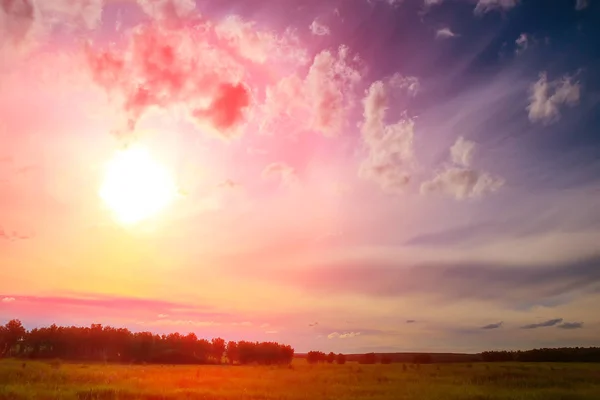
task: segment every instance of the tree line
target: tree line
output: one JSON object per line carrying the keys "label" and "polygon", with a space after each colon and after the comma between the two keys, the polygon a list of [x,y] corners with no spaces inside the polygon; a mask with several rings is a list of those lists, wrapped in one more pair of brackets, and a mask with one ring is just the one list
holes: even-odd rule
{"label": "tree line", "polygon": [[481,353],[482,360],[488,362],[516,361],[525,362],[600,362],[600,348],[596,347],[591,347],[587,348],[581,347],[575,347],[573,348],[543,348],[524,351],[487,351]]}
{"label": "tree line", "polygon": [[65,327],[54,325],[27,331],[19,320],[12,320],[0,328],[0,357],[18,357],[36,359],[48,359],[57,358],[65,360],[86,361],[123,362],[177,364],[221,364],[226,357],[227,362],[233,364],[257,364],[266,365],[291,363],[294,356],[294,349],[290,346],[274,342],[226,341],[220,337],[209,340],[198,338],[193,332],[186,335],[174,333],[160,335],[149,332],[132,332],[125,328],[115,328],[94,323],[89,327]]}

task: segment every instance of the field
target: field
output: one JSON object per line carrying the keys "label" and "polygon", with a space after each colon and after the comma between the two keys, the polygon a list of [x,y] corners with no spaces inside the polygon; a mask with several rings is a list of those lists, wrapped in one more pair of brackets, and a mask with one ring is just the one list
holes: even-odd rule
{"label": "field", "polygon": [[280,367],[238,366],[186,366],[75,364],[55,362],[24,362],[16,360],[2,360],[0,364],[0,399],[124,399],[131,400],[188,399],[309,400],[329,399],[344,400],[362,399],[449,400],[551,400],[600,399],[600,364],[529,364],[521,363],[421,365],[419,369],[408,364],[405,371],[402,364],[382,365],[362,365],[351,363],[344,365],[309,365],[303,360],[295,360],[291,366]]}

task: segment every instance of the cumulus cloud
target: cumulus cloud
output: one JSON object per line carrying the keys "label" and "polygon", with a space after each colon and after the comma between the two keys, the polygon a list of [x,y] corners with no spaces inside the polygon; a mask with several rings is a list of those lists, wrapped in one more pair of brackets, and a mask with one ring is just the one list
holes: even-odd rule
{"label": "cumulus cloud", "polygon": [[579,329],[583,328],[583,322],[565,322],[557,326],[558,328],[563,329],[569,330],[574,329]]}
{"label": "cumulus cloud", "polygon": [[501,320],[500,322],[486,325],[481,327],[480,329],[485,330],[491,330],[500,328],[503,324],[503,323]]}
{"label": "cumulus cloud", "polygon": [[295,169],[287,164],[282,162],[276,162],[270,164],[265,167],[262,173],[263,178],[268,179],[274,177],[279,178],[283,184],[288,185],[292,185],[296,183],[298,178]]}
{"label": "cumulus cloud", "polygon": [[461,167],[452,167],[442,171],[431,180],[424,182],[421,186],[421,191],[423,194],[440,192],[454,197],[459,200],[470,198],[477,198],[496,191],[504,185],[504,179],[474,169]]}
{"label": "cumulus cloud", "polygon": [[588,7],[589,5],[589,1],[587,0],[576,0],[575,9],[578,10],[582,10]]}
{"label": "cumulus cloud", "polygon": [[466,140],[460,136],[450,149],[451,159],[455,166],[449,166],[442,170],[430,180],[422,183],[421,188],[421,194],[438,193],[443,193],[451,196],[459,200],[471,198],[477,198],[494,192],[501,188],[504,184],[504,179],[494,176],[486,172],[477,170],[471,167],[472,158],[475,151],[475,144],[471,141]]}
{"label": "cumulus cloud", "polygon": [[[341,46],[336,53],[325,49],[316,55],[305,78],[301,78],[298,74],[293,74],[281,80],[267,88],[262,120],[260,130],[267,133],[277,130],[312,130],[329,137],[338,135],[346,125],[348,111],[354,103],[354,91],[356,86],[362,78],[361,74],[350,59],[349,50],[346,46]],[[280,124],[290,120],[294,121],[294,126],[282,129]]]}
{"label": "cumulus cloud", "polygon": [[527,108],[531,122],[541,122],[548,124],[557,121],[560,117],[560,107],[564,105],[573,106],[579,103],[580,98],[581,86],[578,82],[573,82],[573,78],[568,76],[549,82],[547,78],[546,72],[540,74],[538,81],[531,86],[530,91],[530,103]]}
{"label": "cumulus cloud", "polygon": [[535,329],[543,327],[550,327],[555,326],[561,323],[564,320],[561,318],[556,318],[558,319],[553,319],[549,320],[539,323],[529,324],[521,327],[521,329]]}
{"label": "cumulus cloud", "polygon": [[529,44],[529,37],[526,33],[522,33],[516,40],[515,42],[517,47],[516,49],[516,53],[519,54],[523,52],[528,48]]}
{"label": "cumulus cloud", "polygon": [[13,297],[6,297],[2,298],[1,302],[4,303],[12,303],[16,301],[17,300]]}
{"label": "cumulus cloud", "polygon": [[149,16],[155,20],[160,22],[173,21],[178,21],[188,17],[195,11],[196,5],[194,0],[137,0],[138,3],[142,10]]}
{"label": "cumulus cloud", "polygon": [[449,27],[444,27],[446,28],[442,28],[436,31],[436,38],[440,38],[444,39],[453,38],[459,35],[455,34]]}
{"label": "cumulus cloud", "polygon": [[329,339],[343,339],[352,338],[360,335],[362,333],[360,332],[349,332],[345,333],[333,332],[334,333],[330,333],[327,337]]}
{"label": "cumulus cloud", "polygon": [[519,4],[519,0],[479,0],[475,8],[474,12],[477,14],[484,14],[491,11],[506,11],[513,8]]}
{"label": "cumulus cloud", "polygon": [[330,28],[326,25],[320,22],[316,19],[310,24],[309,28],[310,30],[313,35],[321,36],[330,35]]}
{"label": "cumulus cloud", "polygon": [[[258,29],[253,23],[231,16],[215,24],[205,21],[192,27],[182,26],[172,29],[155,24],[146,24],[135,29],[124,48],[95,49],[90,44],[87,48],[88,63],[91,75],[95,82],[109,93],[112,100],[124,111],[123,122],[114,130],[126,136],[135,130],[138,121],[149,109],[156,107],[165,109],[176,106],[184,108],[188,112],[188,116],[206,132],[222,138],[238,137],[243,132],[249,110],[255,103],[251,93],[256,89],[249,86],[251,65],[261,65],[269,59],[275,62],[303,63],[303,51],[296,46],[292,32],[279,35]],[[147,2],[149,10],[163,9],[174,2],[170,1]]]}
{"label": "cumulus cloud", "polygon": [[53,28],[60,27],[64,30],[95,29],[100,25],[104,0],[84,0],[80,1],[62,0],[43,1],[27,0],[0,1],[0,36],[2,40],[0,47],[0,52],[14,55],[29,50],[43,39]]}
{"label": "cumulus cloud", "polygon": [[470,166],[475,150],[475,143],[471,141],[465,139],[461,135],[450,149],[452,160],[455,164],[466,167]]}
{"label": "cumulus cloud", "polygon": [[361,127],[362,138],[367,150],[367,158],[360,164],[359,175],[364,178],[374,181],[385,191],[394,192],[400,191],[411,181],[411,167],[414,161],[414,121],[408,117],[391,124],[386,124],[386,117],[388,112],[390,96],[390,87],[396,86],[406,89],[410,94],[418,91],[418,81],[411,79],[409,81],[393,77],[388,84],[378,80],[370,86],[363,101],[364,113],[363,111],[364,120]]}

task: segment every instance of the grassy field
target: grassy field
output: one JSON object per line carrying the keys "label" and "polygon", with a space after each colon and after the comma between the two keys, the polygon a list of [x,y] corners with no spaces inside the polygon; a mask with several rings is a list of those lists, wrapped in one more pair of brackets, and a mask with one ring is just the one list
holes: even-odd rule
{"label": "grassy field", "polygon": [[295,360],[292,366],[278,367],[238,366],[144,366],[26,362],[6,360],[0,362],[0,399],[139,399],[148,400],[171,399],[247,399],[312,400],[325,399],[348,400],[356,399],[457,400],[518,400],[549,400],[600,399],[600,365],[570,364],[464,364],[424,365],[419,368],[408,368],[405,372],[402,364],[382,365],[360,365],[352,363],[344,365],[309,365],[303,360]]}

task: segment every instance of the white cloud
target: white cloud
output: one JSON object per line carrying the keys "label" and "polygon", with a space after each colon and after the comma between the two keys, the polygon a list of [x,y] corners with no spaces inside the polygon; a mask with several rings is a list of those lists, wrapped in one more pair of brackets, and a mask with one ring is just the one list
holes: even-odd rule
{"label": "white cloud", "polygon": [[465,140],[461,135],[450,149],[452,161],[458,165],[467,167],[470,166],[475,149],[475,143],[471,141]]}
{"label": "white cloud", "polygon": [[424,0],[424,4],[426,7],[435,6],[433,5],[438,5],[442,4],[444,0]]}
{"label": "white cloud", "polygon": [[450,28],[447,27],[437,30],[436,34],[436,38],[440,38],[444,39],[451,38],[458,36],[456,33],[452,32],[452,31]]}
{"label": "white cloud", "polygon": [[352,338],[360,335],[362,333],[358,332],[349,332],[345,333],[333,332],[328,335],[327,338],[331,340],[332,339],[343,339]]}
{"label": "white cloud", "polygon": [[11,303],[16,301],[17,300],[13,297],[6,297],[2,298],[1,302],[4,303]]}
{"label": "white cloud", "polygon": [[479,171],[470,167],[475,150],[475,143],[471,141],[466,140],[461,136],[456,141],[450,149],[451,160],[454,166],[449,166],[440,172],[430,180],[421,184],[421,194],[436,193],[441,193],[446,194],[460,200],[470,198],[477,198],[496,191],[504,185],[504,179],[493,176],[486,172]]}
{"label": "white cloud", "polygon": [[439,192],[449,195],[459,200],[470,198],[477,198],[489,193],[493,193],[503,186],[504,180],[486,173],[469,168],[461,167],[450,167],[441,172],[431,180],[424,182],[421,186],[421,191],[423,194]]}
{"label": "white cloud", "polygon": [[195,11],[196,5],[194,0],[137,0],[138,4],[147,15],[154,19],[159,21],[172,20],[176,21],[187,17],[191,15],[191,13]]}
{"label": "white cloud", "polygon": [[[378,80],[370,86],[363,101],[364,111],[364,121],[361,127],[362,138],[368,152],[367,157],[361,164],[359,173],[361,177],[375,181],[386,191],[395,192],[404,188],[409,182],[411,177],[410,168],[413,162],[414,156],[413,140],[414,136],[414,121],[408,118],[404,118],[393,124],[386,124],[386,117],[388,110],[390,85]],[[418,83],[414,81],[405,88],[410,92],[417,90]]]}
{"label": "white cloud", "polygon": [[475,8],[475,14],[484,14],[488,12],[497,10],[501,11],[502,10],[506,11],[516,6],[519,2],[519,0],[479,0]]}
{"label": "white cloud", "polygon": [[269,178],[278,177],[284,185],[292,185],[297,183],[298,178],[295,169],[285,163],[281,162],[276,162],[270,164],[266,166],[262,173],[263,178],[267,179]]}
{"label": "white cloud", "polygon": [[575,10],[582,10],[588,7],[589,5],[589,1],[587,0],[576,0]]}
{"label": "white cloud", "polygon": [[530,91],[530,103],[527,108],[531,122],[542,122],[548,124],[557,121],[560,117],[560,106],[565,105],[573,106],[579,103],[580,97],[581,87],[578,82],[573,83],[572,77],[566,76],[560,79],[554,81],[548,82],[546,73],[541,73],[537,82],[532,85]]}
{"label": "white cloud", "polygon": [[420,89],[420,83],[417,77],[411,76],[404,76],[396,72],[388,81],[389,87],[405,90],[408,94],[415,97]]}
{"label": "white cloud", "polygon": [[516,53],[519,54],[523,52],[528,48],[529,44],[529,38],[527,34],[526,33],[522,33],[516,40],[515,42],[517,46]]}
{"label": "white cloud", "polygon": [[168,314],[158,314],[157,317],[161,319],[167,318],[168,316]]}
{"label": "white cloud", "polygon": [[328,26],[321,23],[316,19],[310,24],[309,28],[310,30],[313,35],[321,36],[330,35],[330,29]]}
{"label": "white cloud", "polygon": [[[341,46],[335,54],[327,50],[317,53],[304,80],[297,74],[293,74],[280,80],[274,85],[267,88],[265,102],[262,107],[262,116],[260,124],[260,132],[283,131],[291,133],[308,130],[313,130],[329,137],[338,135],[347,124],[347,114],[355,99],[355,87],[362,77],[358,70],[352,66],[346,46]],[[293,122],[291,126],[282,127],[282,124]]]}

